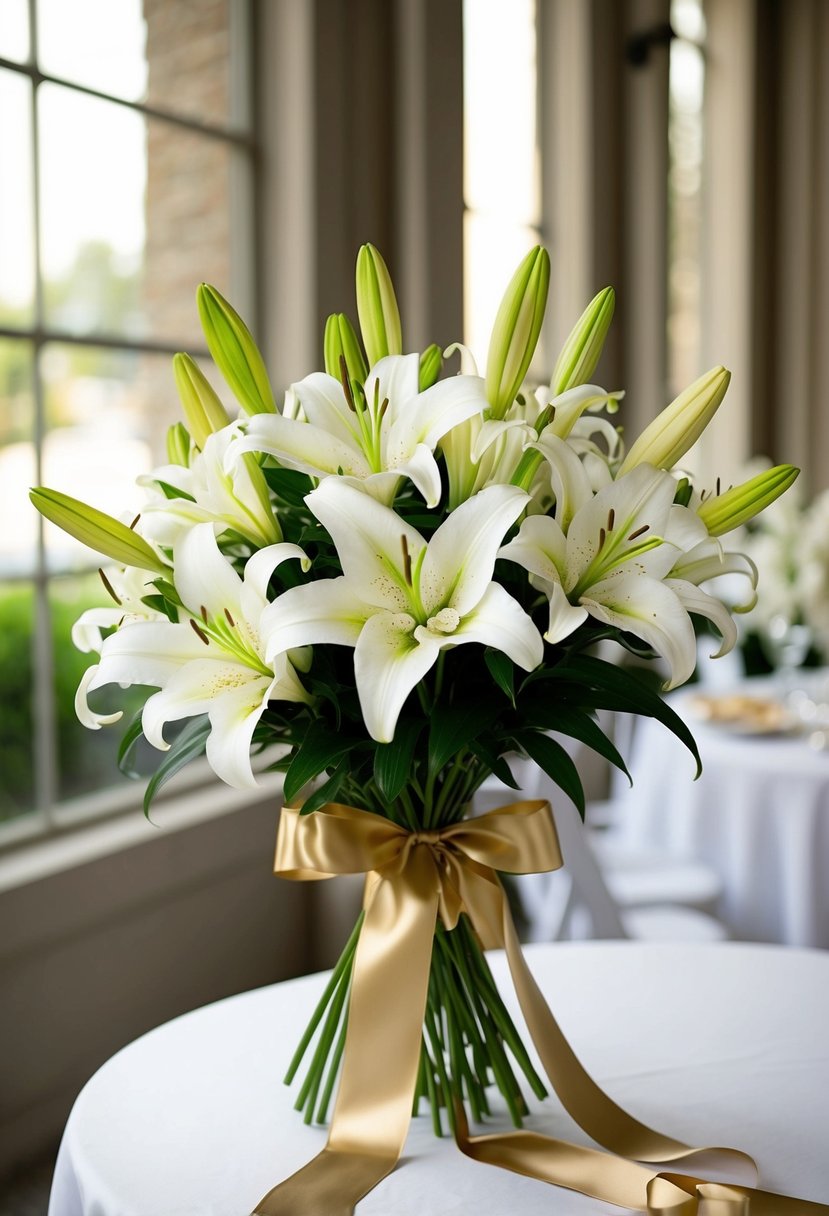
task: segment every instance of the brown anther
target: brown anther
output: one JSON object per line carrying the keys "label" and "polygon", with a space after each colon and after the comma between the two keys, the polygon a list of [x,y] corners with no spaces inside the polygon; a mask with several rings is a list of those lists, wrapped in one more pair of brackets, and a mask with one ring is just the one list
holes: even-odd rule
{"label": "brown anther", "polygon": [[339,356],[340,377],[344,393],[349,409],[353,412],[357,412],[356,406],[349,378],[347,364],[344,354]]}
{"label": "brown anther", "polygon": [[204,644],[209,646],[209,639],[202,629],[193,618],[190,618],[190,624],[193,630]]}
{"label": "brown anther", "polygon": [[721,480],[719,475],[716,480],[716,494],[719,496],[721,492]]}
{"label": "brown anther", "polygon": [[389,399],[386,397],[383,401],[380,407],[379,413],[379,417],[381,420],[384,416],[389,406]]}
{"label": "brown anther", "polygon": [[604,545],[606,538],[606,532],[605,528],[600,528],[599,534],[599,538],[598,549],[600,551]]}
{"label": "brown anther", "polygon": [[224,613],[228,622],[231,628],[235,628],[235,622],[229,610],[225,607]]}
{"label": "brown anther", "polygon": [[615,523],[615,511],[612,507],[608,512],[607,527],[607,531],[610,532],[613,530]]}
{"label": "brown anther", "polygon": [[114,590],[103,569],[99,567],[98,572],[105,589],[117,605],[121,606],[122,602]]}
{"label": "brown anther", "polygon": [[405,534],[401,536],[401,544],[403,557],[404,577],[407,584],[410,588],[413,584],[412,575],[412,563]]}
{"label": "brown anther", "polygon": [[200,608],[200,614],[205,624],[209,623],[208,622],[208,613],[206,608],[203,604]]}
{"label": "brown anther", "polygon": [[630,541],[634,540],[649,530],[650,525],[646,524],[630,534],[627,539]]}
{"label": "brown anther", "polygon": [[139,512],[132,521],[129,526],[130,530],[132,530],[135,528],[141,517]]}

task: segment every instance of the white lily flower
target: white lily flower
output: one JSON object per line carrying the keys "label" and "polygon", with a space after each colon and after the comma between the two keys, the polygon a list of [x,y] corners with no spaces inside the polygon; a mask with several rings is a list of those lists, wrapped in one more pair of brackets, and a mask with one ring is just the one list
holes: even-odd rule
{"label": "white lily flower", "polygon": [[94,607],[84,611],[73,624],[71,634],[73,645],[83,653],[100,652],[103,640],[101,631],[143,620],[167,620],[163,614],[143,603],[143,599],[156,593],[151,572],[134,567],[114,567],[99,573],[113,602],[111,606]]}
{"label": "white lily flower", "polygon": [[270,640],[267,654],[321,642],[355,646],[355,676],[363,715],[369,734],[379,742],[391,742],[400,711],[409,694],[435,663],[441,650],[472,641],[498,648],[526,671],[540,663],[544,649],[540,633],[518,602],[492,579],[497,551],[504,535],[526,507],[529,496],[514,486],[495,486],[482,491],[450,514],[429,542],[391,510],[340,479],[327,478],[305,500],[332,537],[343,568],[343,576],[290,589],[271,604],[263,618]]}
{"label": "white lily flower", "polygon": [[171,498],[159,493],[142,509],[143,531],[159,544],[173,546],[182,531],[204,522],[213,522],[218,534],[228,529],[238,532],[258,548],[281,541],[281,531],[273,513],[263,475],[251,455],[226,468],[228,449],[239,436],[239,423],[234,423],[206,437],[202,451],[194,456],[188,469],[178,465],[163,466],[138,479],[140,484],[156,490],[159,481],[181,492],[181,497]]}
{"label": "white lily flower", "polygon": [[[79,698],[107,684],[117,683],[124,687],[134,684],[160,688],[143,706],[142,729],[150,744],[165,751],[169,746],[162,735],[165,723],[207,713],[212,727],[206,749],[207,759],[220,778],[235,788],[256,787],[250,761],[250,748],[254,730],[269,700],[310,701],[285,651],[266,659],[269,635],[263,621],[268,607],[267,588],[274,569],[285,560],[298,558],[306,569],[309,564],[304,552],[295,545],[281,543],[261,550],[248,560],[242,580],[217,546],[212,523],[199,524],[181,534],[174,549],[175,586],[191,617],[175,623],[164,620],[127,624],[102,641],[100,663],[86,673]],[[93,726],[105,723],[85,707]]]}
{"label": "white lily flower", "polygon": [[342,383],[326,373],[315,373],[292,386],[306,422],[284,415],[255,415],[247,425],[247,434],[232,446],[227,459],[231,461],[243,452],[264,452],[276,458],[282,465],[322,478],[338,474],[388,506],[393,500],[401,477],[409,477],[431,508],[437,504],[441,493],[440,472],[433,453],[437,443],[451,428],[487,408],[481,378],[468,376],[450,377],[419,393],[419,358],[418,354],[385,356],[372,367],[362,391],[348,386],[348,396]]}
{"label": "white lily flower", "polygon": [[577,456],[554,465],[558,509],[564,503],[566,528],[549,516],[530,516],[524,521],[517,537],[498,552],[528,570],[550,600],[550,619],[545,638],[552,643],[565,639],[589,616],[641,638],[667,661],[671,675],[666,687],[673,688],[688,679],[694,668],[696,656],[695,637],[689,611],[710,618],[723,636],[722,654],[736,642],[736,629],[725,607],[686,578],[668,576],[683,569],[677,562],[681,549],[668,537],[683,526],[673,502],[677,482],[669,474],[642,464],[593,496],[586,479],[575,474]]}

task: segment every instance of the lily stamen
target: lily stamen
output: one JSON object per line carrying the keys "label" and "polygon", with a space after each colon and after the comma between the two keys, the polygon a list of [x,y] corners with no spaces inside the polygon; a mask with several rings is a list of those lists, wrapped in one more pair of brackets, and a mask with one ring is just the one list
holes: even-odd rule
{"label": "lily stamen", "polygon": [[229,610],[230,609],[225,608],[224,611],[225,616],[231,628],[235,628],[235,622]]}
{"label": "lily stamen", "polygon": [[349,377],[347,363],[344,355],[340,354],[339,360],[340,374],[344,394],[349,409],[356,414],[357,410]]}
{"label": "lily stamen", "polygon": [[203,605],[201,605],[200,610],[200,614],[206,626],[208,622],[208,615],[207,608]]}
{"label": "lily stamen", "polygon": [[197,623],[194,618],[190,618],[190,624],[193,630],[204,644],[208,646],[210,645],[210,641],[208,637]]}
{"label": "lily stamen", "polygon": [[130,530],[134,530],[141,517],[141,515],[139,512],[132,521],[129,526]]}
{"label": "lily stamen", "polygon": [[597,552],[600,552],[604,545],[606,540],[606,531],[604,527],[601,527],[599,533],[599,539],[598,548]]}
{"label": "lily stamen", "polygon": [[404,577],[406,582],[409,587],[413,587],[412,568],[412,564],[406,536],[405,534],[401,536],[401,543],[403,558]]}
{"label": "lily stamen", "polygon": [[628,541],[633,541],[649,530],[650,526],[649,524],[645,524],[630,534],[627,538]]}
{"label": "lily stamen", "polygon": [[607,525],[607,529],[608,533],[612,531],[614,527],[615,523],[615,511],[612,507],[608,512]]}
{"label": "lily stamen", "polygon": [[106,590],[115,603],[119,606],[123,603],[114,590],[103,569],[99,567],[98,573]]}

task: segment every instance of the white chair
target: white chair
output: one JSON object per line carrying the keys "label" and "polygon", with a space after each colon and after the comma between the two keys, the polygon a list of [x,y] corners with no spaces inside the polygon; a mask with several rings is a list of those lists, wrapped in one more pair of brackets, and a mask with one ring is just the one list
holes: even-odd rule
{"label": "white chair", "polygon": [[[572,802],[560,794],[551,804],[564,862],[564,868],[551,874],[522,875],[515,879],[527,922],[527,935],[530,941],[561,940],[568,937],[631,938],[646,940],[710,942],[727,939],[728,933],[724,926],[712,917],[693,908],[655,905],[627,910],[617,904],[589,845],[587,833]],[[475,799],[475,808],[480,811],[492,809],[508,801],[507,792],[495,779],[485,783]]]}

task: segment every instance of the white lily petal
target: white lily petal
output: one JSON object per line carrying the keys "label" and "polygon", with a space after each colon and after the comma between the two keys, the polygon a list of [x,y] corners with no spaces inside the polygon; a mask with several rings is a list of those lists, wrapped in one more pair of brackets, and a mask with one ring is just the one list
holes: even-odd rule
{"label": "white lily petal", "polygon": [[474,463],[478,463],[488,448],[500,438],[506,431],[521,429],[525,434],[525,442],[536,437],[535,429],[523,418],[507,418],[505,419],[488,419],[483,422],[473,443],[470,454],[470,458]]}
{"label": "white lily petal", "polygon": [[337,481],[351,486],[363,493],[370,495],[376,501],[386,507],[391,507],[400,484],[402,472],[395,470],[368,474],[365,478],[353,477],[345,475],[337,477]]}
{"label": "white lily petal", "polygon": [[598,409],[609,401],[618,399],[625,394],[618,392],[609,393],[599,385],[585,384],[570,389],[552,399],[550,403],[555,407],[555,416],[550,428],[553,434],[563,439],[567,437],[575,424],[586,410]]}
{"label": "white lily petal", "polygon": [[589,594],[582,596],[580,602],[594,618],[633,634],[643,640],[666,660],[671,673],[666,690],[685,683],[693,672],[696,660],[696,639],[689,615],[676,594],[663,583],[647,576],[624,571],[619,572],[590,588]]}
{"label": "white lily petal", "polygon": [[479,373],[476,360],[470,348],[466,345],[459,342],[455,342],[446,347],[443,352],[444,359],[450,359],[457,351],[461,356],[461,373],[471,375],[478,376]]}
{"label": "white lily petal", "polygon": [[495,485],[483,490],[457,507],[440,526],[430,540],[421,570],[420,587],[422,602],[428,615],[442,607],[452,607],[463,617],[479,602],[491,581],[496,557],[506,532],[522,513],[530,500],[530,496],[515,486]]}
{"label": "white lily petal", "polygon": [[355,587],[359,587],[364,602],[393,611],[410,611],[412,606],[410,590],[405,577],[402,538],[405,537],[412,566],[416,569],[420,554],[426,543],[419,533],[404,521],[392,510],[338,478],[327,478],[306,499],[306,503],[332,537],[344,569]]}
{"label": "white lily petal", "polygon": [[365,395],[370,408],[374,408],[375,394],[379,406],[385,399],[389,401],[386,420],[389,426],[398,418],[414,410],[419,413],[419,405],[414,405],[419,393],[419,354],[413,353],[408,355],[388,355],[378,360],[371,369],[365,383]]}
{"label": "white lily petal", "polygon": [[[301,406],[308,423],[350,446],[360,446],[360,432],[356,417],[349,407],[340,381],[325,373],[313,373],[291,386],[296,400]],[[285,417],[292,417],[288,411],[282,411]]]}
{"label": "white lily petal", "polygon": [[75,695],[74,706],[76,714],[81,724],[89,729],[98,730],[103,726],[110,725],[120,720],[123,715],[121,711],[111,714],[97,714],[88,706],[87,695],[92,689],[95,678],[98,672],[98,665],[91,665],[83,674]]}
{"label": "white lily petal", "polygon": [[[499,584],[492,582],[488,587],[476,607],[463,618],[458,628],[439,644],[443,647],[475,642],[498,649],[504,653],[517,665],[527,671],[533,670],[543,659],[543,640],[533,621],[516,600]],[[415,635],[422,640],[428,631],[420,627]]]}
{"label": "white lily petal", "polygon": [[578,511],[592,502],[594,496],[587,473],[580,459],[567,442],[545,431],[540,439],[531,446],[542,453],[548,462],[553,490],[556,498],[556,519],[563,531],[567,533],[572,520]]}
{"label": "white lily petal", "polygon": [[274,414],[258,414],[251,418],[246,435],[235,441],[228,450],[227,461],[231,465],[244,452],[261,452],[274,456],[282,465],[316,476],[322,474],[335,475],[339,472],[362,478],[372,472],[362,450],[355,442],[348,443],[316,426]]}
{"label": "white lily petal", "polygon": [[250,751],[254,731],[270,698],[272,685],[265,676],[227,692],[215,701],[209,712],[211,731],[207,741],[206,758],[216,774],[227,784],[234,788],[253,789],[258,785],[251,768]]}
{"label": "white lily petal", "polygon": [[100,651],[102,642],[102,630],[114,628],[120,622],[124,615],[124,607],[105,607],[88,609],[72,624],[71,637],[73,645],[79,650],[85,653]]}
{"label": "white lily petal", "polygon": [[409,459],[397,467],[398,473],[409,478],[423,497],[430,510],[437,506],[442,492],[442,486],[439,468],[430,448],[424,444],[418,444]]}
{"label": "white lily petal", "polygon": [[414,640],[415,619],[406,613],[378,612],[365,623],[356,645],[354,663],[356,683],[363,717],[369,734],[379,742],[391,742],[399,714],[409,694],[433,665],[441,648],[439,643],[428,637],[422,641]]}
{"label": "white lily petal", "polygon": [[289,589],[265,608],[260,621],[260,632],[267,662],[272,665],[276,655],[304,646],[324,643],[355,646],[366,620],[377,609],[357,595],[348,579],[340,578],[326,579]]}
{"label": "white lily petal", "polygon": [[163,735],[163,727],[167,722],[175,721],[209,712],[216,701],[230,691],[247,685],[268,686],[272,679],[256,673],[242,664],[214,659],[199,659],[186,664],[167,682],[166,686],[147,700],[142,713],[142,730],[149,743],[160,750],[168,750],[169,746]]}
{"label": "white lily petal", "polygon": [[523,521],[516,537],[498,551],[497,557],[515,562],[531,573],[551,582],[561,582],[565,568],[566,540],[564,533],[555,519],[545,515],[531,515]]}
{"label": "white lily petal", "polygon": [[186,663],[194,659],[205,658],[208,649],[187,624],[164,621],[138,622],[125,625],[102,641],[101,658],[89,690],[116,682],[124,687],[135,684],[151,687],[162,687]]}
{"label": "white lily petal", "polygon": [[182,534],[176,543],[174,550],[175,585],[183,603],[194,616],[198,616],[204,607],[210,616],[222,616],[226,609],[237,615],[241,615],[241,579],[218,548],[213,525],[200,524]]}
{"label": "white lily petal", "polygon": [[241,606],[244,617],[253,623],[257,622],[268,601],[268,588],[271,576],[276,568],[286,560],[299,559],[303,571],[307,572],[310,568],[311,562],[307,555],[301,547],[290,543],[279,543],[260,550],[254,554],[245,565],[241,597]]}
{"label": "white lily petal", "polygon": [[718,545],[716,538],[710,538],[706,527],[696,512],[674,503],[669,511],[668,520],[664,532],[665,539],[678,547],[681,551],[687,552],[697,545],[713,539]]}
{"label": "white lily petal", "polygon": [[549,597],[549,620],[548,627],[544,635],[545,639],[552,644],[560,642],[573,633],[588,617],[588,611],[581,605],[575,606],[569,602],[561,584],[557,581],[548,584],[545,590]]}
{"label": "white lily petal", "polygon": [[724,605],[714,597],[705,593],[692,583],[676,579],[666,579],[664,584],[676,594],[688,612],[705,618],[712,622],[720,633],[722,640],[721,647],[710,657],[717,658],[731,652],[738,639],[738,630],[730,614]]}
{"label": "white lily petal", "polygon": [[439,382],[410,400],[404,409],[403,405],[393,414],[385,445],[385,463],[390,467],[396,467],[411,456],[418,444],[423,443],[432,451],[440,440],[453,428],[473,416],[481,416],[488,407],[482,379],[470,376],[456,376]]}

